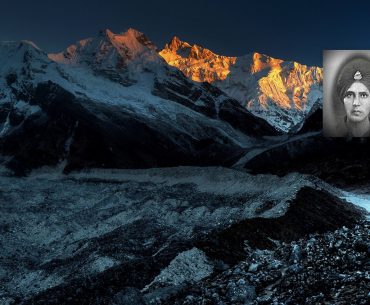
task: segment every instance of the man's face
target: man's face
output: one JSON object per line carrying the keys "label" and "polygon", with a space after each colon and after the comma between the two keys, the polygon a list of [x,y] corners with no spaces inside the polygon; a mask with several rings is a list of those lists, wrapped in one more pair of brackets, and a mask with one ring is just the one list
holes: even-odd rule
{"label": "man's face", "polygon": [[344,100],[344,105],[346,112],[348,120],[354,123],[364,121],[362,120],[367,119],[370,112],[370,93],[366,86],[359,82],[355,82],[350,86],[345,95]]}

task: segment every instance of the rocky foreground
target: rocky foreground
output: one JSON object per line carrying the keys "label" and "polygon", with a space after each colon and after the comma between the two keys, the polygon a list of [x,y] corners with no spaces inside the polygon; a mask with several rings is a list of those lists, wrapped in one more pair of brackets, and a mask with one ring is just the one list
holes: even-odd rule
{"label": "rocky foreground", "polygon": [[288,243],[277,243],[273,250],[252,250],[246,242],[246,254],[247,258],[235,266],[215,276],[207,279],[200,284],[188,286],[165,302],[157,301],[150,304],[274,304],[278,305],[289,304],[369,304],[370,298],[370,240],[369,236],[370,222],[364,222],[350,229],[344,226],[333,232],[322,234],[311,234],[306,238]]}
{"label": "rocky foreground", "polygon": [[118,304],[364,304],[368,301],[369,285],[369,226],[365,217],[366,212],[341,199],[341,191],[312,176],[292,174],[282,177],[267,175],[254,176],[241,171],[223,168],[179,167],[175,168],[140,170],[98,170],[64,175],[56,171],[40,171],[23,178],[0,176],[0,304]]}

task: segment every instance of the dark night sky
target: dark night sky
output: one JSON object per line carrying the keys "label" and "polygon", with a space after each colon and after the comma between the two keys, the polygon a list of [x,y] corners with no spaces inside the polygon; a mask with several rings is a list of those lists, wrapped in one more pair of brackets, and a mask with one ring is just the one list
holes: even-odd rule
{"label": "dark night sky", "polygon": [[86,1],[70,0],[49,1],[39,0],[28,1],[10,0],[0,5],[0,41],[26,39],[31,40],[47,52],[61,51],[70,44],[84,38],[95,36],[100,29],[108,28],[117,33],[132,27],[144,33],[160,48],[175,35],[191,44],[196,43],[210,49],[218,54],[237,56],[256,51],[275,57],[287,60],[295,60],[308,65],[322,65],[322,49],[370,49],[370,6],[357,1],[347,1],[342,4],[338,0],[330,4],[319,1],[272,1],[254,0],[253,4],[248,1],[236,1],[232,0],[220,1],[185,0],[181,1],[133,1],[93,0]]}

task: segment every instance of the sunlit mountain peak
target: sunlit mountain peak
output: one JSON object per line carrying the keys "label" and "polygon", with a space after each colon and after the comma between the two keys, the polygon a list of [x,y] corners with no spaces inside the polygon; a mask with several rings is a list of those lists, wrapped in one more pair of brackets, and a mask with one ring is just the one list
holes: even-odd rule
{"label": "sunlit mountain peak", "polygon": [[156,61],[161,60],[157,54],[157,48],[144,34],[134,29],[130,28],[127,31],[119,34],[115,34],[110,29],[101,30],[96,37],[81,40],[70,46],[65,51],[55,54],[49,54],[49,58],[57,62],[67,64],[85,64],[91,66],[102,68],[123,68],[131,61],[144,57],[148,58],[148,60]]}
{"label": "sunlit mountain peak", "polygon": [[184,42],[175,36],[159,53],[170,65],[176,67],[192,80],[200,82],[208,82],[218,87],[232,97],[236,99],[244,106],[254,114],[267,120],[272,125],[286,132],[296,127],[310,112],[314,104],[322,102],[322,69],[318,67],[310,67],[294,62],[275,58],[256,52],[238,57],[232,57],[219,55],[201,46]]}

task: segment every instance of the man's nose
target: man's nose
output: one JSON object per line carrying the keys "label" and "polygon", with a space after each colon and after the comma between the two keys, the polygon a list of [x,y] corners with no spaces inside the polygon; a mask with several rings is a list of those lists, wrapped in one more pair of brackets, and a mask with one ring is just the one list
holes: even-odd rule
{"label": "man's nose", "polygon": [[354,97],[353,104],[355,106],[360,105],[359,95],[357,95]]}

